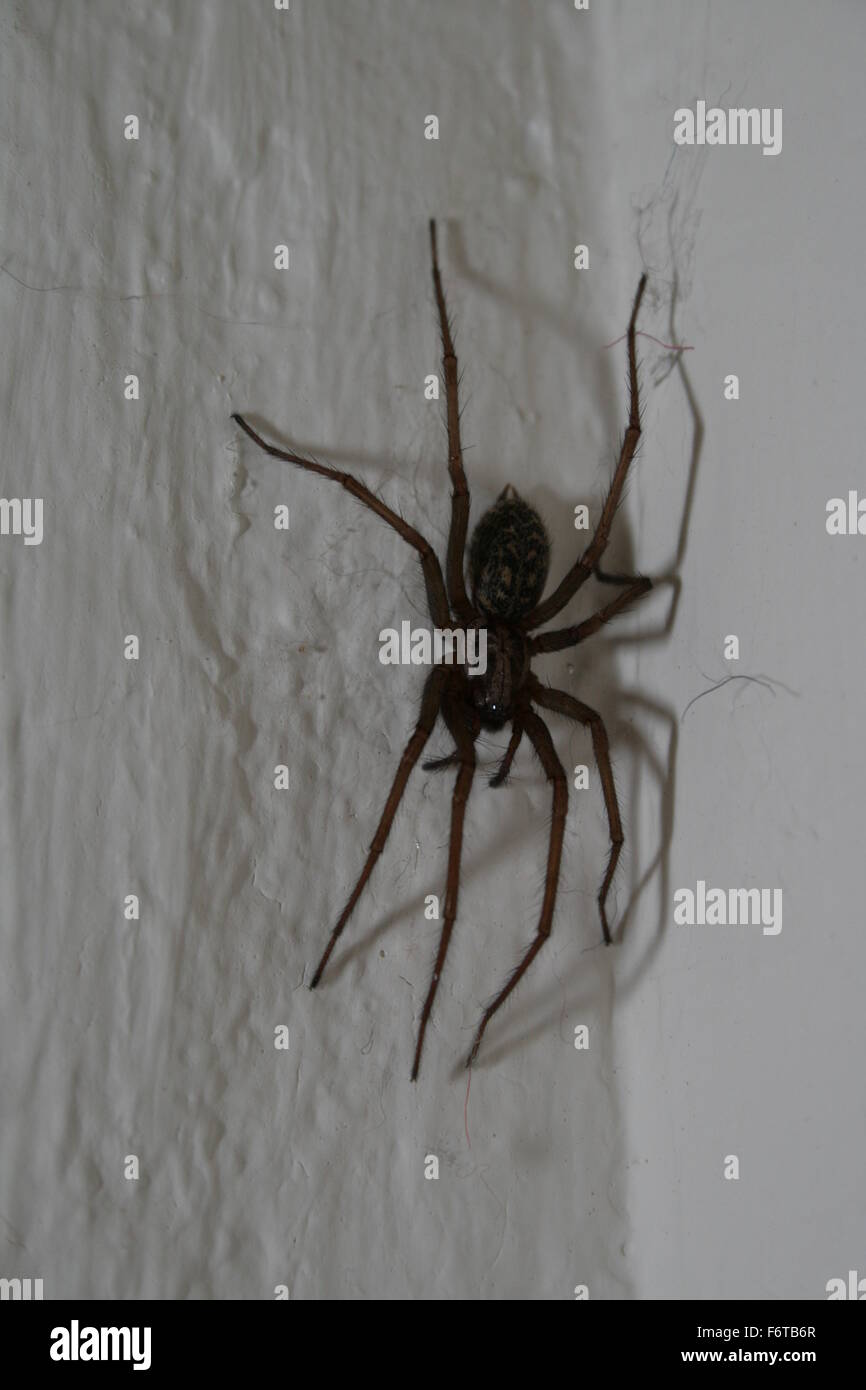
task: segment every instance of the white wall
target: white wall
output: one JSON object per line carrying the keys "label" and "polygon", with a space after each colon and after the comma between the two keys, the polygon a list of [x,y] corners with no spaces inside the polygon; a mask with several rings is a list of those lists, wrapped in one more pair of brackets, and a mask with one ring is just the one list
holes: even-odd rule
{"label": "white wall", "polygon": [[[7,8],[2,24],[2,323],[3,496],[44,498],[43,544],[0,538],[3,625],[0,971],[0,1275],[43,1277],[46,1297],[268,1298],[283,1283],[295,1298],[568,1298],[584,1283],[593,1298],[823,1297],[827,1279],[863,1264],[861,791],[862,539],[826,536],[825,502],[860,485],[863,9],[798,3],[546,3],[293,0],[287,15],[260,5],[170,3]],[[423,378],[439,366],[425,222],[440,217],[441,257],[463,374],[463,430],[475,517],[510,480],[541,510],[552,530],[557,577],[576,552],[573,505],[602,497],[626,418],[624,328],[641,265],[651,274],[642,327],[693,348],[679,358],[642,339],[645,438],[609,557],[682,583],[672,627],[666,586],[619,627],[646,642],[596,641],[538,666],[608,717],[629,845],[614,892],[621,943],[601,947],[594,900],[607,846],[599,787],[572,795],[555,932],[508,1008],[492,1023],[467,1096],[463,1061],[481,1011],[531,938],[541,899],[550,803],[542,772],[524,747],[506,791],[478,779],[469,804],[459,919],[415,1087],[408,1078],[438,932],[424,896],[444,892],[451,774],[416,774],[374,879],[317,994],[304,988],[369,843],[418,703],[421,673],[378,664],[378,630],[424,614],[415,556],[338,488],[268,460],[236,433],[231,410],[365,478],[444,550],[449,507],[443,406],[424,401]],[[697,101],[784,109],[783,150],[674,148],[674,111]],[[673,925],[673,892],[697,883],[783,889],[783,931]],[[587,737],[556,719],[553,734],[567,769],[591,758]],[[771,683],[732,682],[683,712],[693,696],[732,673]],[[291,792],[273,791],[274,764],[290,765]],[[126,894],[141,895],[141,921],[123,921]],[[271,524],[277,503],[292,509],[288,535]],[[505,737],[478,746],[485,774]],[[722,659],[728,633],[740,636],[740,663]],[[572,268],[575,243],[590,246],[590,269]],[[141,638],[140,661],[123,660],[126,634]],[[272,268],[278,242],[291,248],[289,272]],[[123,140],[126,114],[140,116],[140,140]],[[141,400],[123,400],[128,372],[140,377]],[[740,376],[740,401],[722,399],[729,372]],[[438,143],[423,139],[428,113],[441,120]],[[287,1054],[272,1046],[279,1023],[291,1029]],[[589,1051],[572,1047],[579,1023],[590,1025]],[[728,1154],[739,1156],[740,1180],[723,1179]]]}

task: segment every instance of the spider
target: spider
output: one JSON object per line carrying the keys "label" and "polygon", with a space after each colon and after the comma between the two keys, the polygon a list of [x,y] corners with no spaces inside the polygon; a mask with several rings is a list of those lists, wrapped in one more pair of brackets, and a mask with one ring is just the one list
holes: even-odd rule
{"label": "spider", "polygon": [[[588,727],[601,782],[611,845],[597,900],[604,942],[611,942],[606,902],[624,840],[605,726],[600,714],[567,692],[543,686],[530,668],[533,655],[562,650],[584,642],[652,589],[647,577],[604,573],[599,566],[641,433],[635,339],[637,318],[646,283],[645,273],[638,283],[627,332],[630,409],[619,460],[592,539],[553,591],[543,599],[550,558],[550,542],[540,515],[509,484],[478,521],[469,544],[467,589],[465,556],[470,504],[460,439],[457,363],[438,262],[436,224],[429,224],[433,284],[441,331],[451,486],[451,514],[444,578],[438,557],[425,538],[353,475],[267,443],[239,413],[231,417],[265,453],[340,484],[392,528],[417,552],[422,568],[430,617],[439,629],[487,629],[486,673],[470,676],[465,665],[434,665],[425,681],[417,724],[404,750],[362,871],[331,933],[309,987],[315,988],[384,848],[405,788],[440,715],[455,743],[451,754],[422,764],[425,771],[458,768],[453,790],[444,917],[431,980],[420,1017],[411,1078],[417,1079],[427,1027],[457,916],[465,809],[476,771],[475,743],[482,729],[497,730],[511,724],[510,742],[490,785],[503,785],[524,734],[532,744],[552,789],[552,816],[543,900],[535,935],[515,969],[483,1012],[465,1065],[473,1064],[489,1022],[504,1004],[550,935],[559,878],[568,800],[566,774],[539,708],[559,714]],[[560,613],[589,577],[621,588],[618,595],[581,623],[539,633],[535,631]]]}

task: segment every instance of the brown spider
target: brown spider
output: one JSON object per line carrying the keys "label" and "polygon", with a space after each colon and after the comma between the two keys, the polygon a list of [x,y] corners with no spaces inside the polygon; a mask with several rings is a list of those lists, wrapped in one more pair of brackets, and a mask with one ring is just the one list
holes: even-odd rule
{"label": "brown spider", "polygon": [[[552,818],[544,893],[536,935],[515,970],[483,1013],[467,1062],[471,1066],[489,1022],[518,983],[550,934],[559,877],[568,798],[566,773],[556,753],[548,727],[532,705],[559,713],[589,727],[601,781],[612,844],[598,899],[604,941],[611,942],[605,903],[624,839],[612,773],[606,729],[600,714],[568,693],[543,686],[529,667],[533,654],[561,650],[583,642],[653,587],[647,577],[605,574],[598,568],[641,432],[635,344],[636,322],[647,276],[639,281],[628,327],[629,421],[613,480],[592,539],[551,595],[542,600],[550,556],[549,539],[540,517],[509,485],[477,524],[470,545],[469,562],[472,596],[467,593],[464,562],[470,503],[460,443],[457,366],[438,264],[435,221],[430,222],[432,273],[442,337],[452,502],[445,583],[438,558],[428,541],[352,475],[268,444],[238,413],[231,417],[266,453],[337,482],[391,526],[420,556],[431,619],[439,629],[487,628],[486,674],[469,677],[465,665],[435,665],[426,680],[416,727],[404,751],[362,872],[331,934],[310,986],[314,989],[384,847],[409,778],[441,714],[456,746],[450,755],[422,765],[426,771],[459,766],[453,793],[444,919],[432,977],[422,1011],[411,1077],[417,1078],[426,1029],[456,919],[465,808],[476,769],[475,742],[482,728],[500,729],[510,721],[513,733],[491,786],[504,783],[524,733],[528,736],[552,785]],[[622,592],[582,623],[536,635],[529,634],[559,613],[589,577],[622,587]]]}

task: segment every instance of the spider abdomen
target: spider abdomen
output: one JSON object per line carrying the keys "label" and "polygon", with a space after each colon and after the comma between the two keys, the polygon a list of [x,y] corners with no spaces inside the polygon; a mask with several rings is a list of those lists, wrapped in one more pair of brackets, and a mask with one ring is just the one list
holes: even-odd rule
{"label": "spider abdomen", "polygon": [[540,600],[547,577],[550,554],[550,544],[545,526],[537,512],[523,500],[512,486],[508,484],[494,505],[480,519],[472,535],[469,557],[470,577],[476,606],[487,616],[513,621],[528,614]]}

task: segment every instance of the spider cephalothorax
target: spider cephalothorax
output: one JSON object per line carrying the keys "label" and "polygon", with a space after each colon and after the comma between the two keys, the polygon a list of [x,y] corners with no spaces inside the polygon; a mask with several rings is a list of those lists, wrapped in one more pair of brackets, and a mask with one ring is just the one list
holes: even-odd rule
{"label": "spider cephalothorax", "polygon": [[494,730],[502,728],[513,716],[516,702],[524,685],[529,669],[529,657],[527,640],[521,632],[507,623],[487,620],[485,624],[486,638],[486,672],[469,680],[469,699],[484,728]]}
{"label": "spider cephalothorax", "polygon": [[[445,907],[436,961],[421,1013],[412,1072],[417,1077],[425,1034],[457,914],[465,806],[476,771],[475,743],[482,728],[499,729],[511,722],[511,738],[491,785],[504,783],[524,733],[528,737],[552,786],[552,820],[543,901],[535,936],[514,971],[483,1013],[467,1063],[473,1062],[489,1021],[511,993],[550,934],[557,891],[567,810],[567,779],[538,706],[579,722],[590,730],[608,818],[611,849],[598,897],[603,936],[611,941],[605,903],[624,840],[612,774],[607,736],[602,716],[569,693],[543,686],[530,670],[533,654],[565,649],[584,641],[651,589],[649,578],[606,574],[598,568],[641,432],[634,332],[647,276],[640,279],[628,327],[629,421],[611,486],[590,542],[547,599],[542,599],[551,557],[549,539],[539,514],[509,484],[475,527],[469,547],[469,592],[464,571],[470,501],[460,442],[457,367],[438,263],[435,222],[430,224],[433,279],[442,336],[452,498],[445,575],[428,541],[352,475],[267,443],[239,414],[232,417],[266,453],[337,482],[392,527],[420,556],[431,619],[438,629],[486,629],[487,663],[485,672],[471,676],[465,665],[435,665],[426,679],[418,721],[400,762],[365,864],[310,982],[315,987],[383,849],[407,782],[440,715],[455,743],[453,753],[424,764],[426,770],[458,769],[453,792]],[[590,576],[620,588],[620,594],[579,624],[538,634],[536,630],[557,615]]]}

